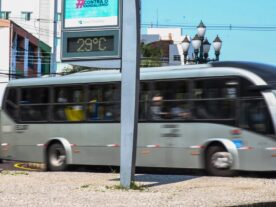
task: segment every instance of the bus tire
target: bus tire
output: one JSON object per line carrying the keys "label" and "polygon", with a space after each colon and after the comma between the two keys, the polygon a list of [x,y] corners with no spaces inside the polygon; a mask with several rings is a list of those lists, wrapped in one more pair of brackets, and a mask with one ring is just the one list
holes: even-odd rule
{"label": "bus tire", "polygon": [[47,155],[47,167],[49,171],[64,171],[67,169],[66,156],[66,152],[64,146],[60,143],[54,143],[49,146],[49,147]]}
{"label": "bus tire", "polygon": [[223,146],[215,145],[208,147],[206,154],[206,169],[208,174],[214,176],[219,176],[226,177],[233,176],[235,173],[235,171],[231,169],[234,160],[232,154],[227,151]]}

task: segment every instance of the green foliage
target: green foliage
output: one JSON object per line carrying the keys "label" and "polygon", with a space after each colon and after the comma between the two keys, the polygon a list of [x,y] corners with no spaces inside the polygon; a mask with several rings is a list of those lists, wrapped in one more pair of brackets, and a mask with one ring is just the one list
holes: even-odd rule
{"label": "green foliage", "polygon": [[75,66],[75,65],[71,67],[67,67],[63,70],[62,75],[65,75],[74,73],[83,72],[89,71],[92,69],[85,67],[79,66]]}
{"label": "green foliage", "polygon": [[81,188],[88,188],[92,185],[88,184],[84,184],[86,185],[82,185]]}
{"label": "green foliage", "polygon": [[123,187],[122,185],[106,186],[106,189],[111,190],[122,190],[126,191],[131,190],[141,191],[145,191],[147,189],[146,186],[142,185],[139,185],[134,182],[131,182],[130,188]]}
{"label": "green foliage", "polygon": [[141,44],[141,54],[143,57],[140,64],[142,68],[143,67],[159,67],[161,66],[161,62],[160,60],[163,55],[162,52],[163,51],[159,48],[155,48],[150,45]]}
{"label": "green foliage", "polygon": [[10,175],[14,176],[23,175],[29,175],[29,173],[28,172],[20,171],[10,172],[12,171],[9,171],[5,170],[1,172],[0,175]]}

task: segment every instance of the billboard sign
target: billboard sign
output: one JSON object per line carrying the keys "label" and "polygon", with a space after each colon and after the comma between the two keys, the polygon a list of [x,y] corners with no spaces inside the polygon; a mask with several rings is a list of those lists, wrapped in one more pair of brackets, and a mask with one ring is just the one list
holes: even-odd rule
{"label": "billboard sign", "polygon": [[69,28],[92,27],[96,27],[115,26],[119,26],[119,0],[64,0],[64,29]]}

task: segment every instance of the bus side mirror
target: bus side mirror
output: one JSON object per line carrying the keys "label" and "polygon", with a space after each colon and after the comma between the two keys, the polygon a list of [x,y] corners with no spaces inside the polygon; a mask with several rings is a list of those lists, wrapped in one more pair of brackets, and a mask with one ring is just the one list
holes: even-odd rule
{"label": "bus side mirror", "polygon": [[259,92],[268,90],[272,90],[272,86],[270,85],[252,85],[254,86],[249,86],[248,89],[250,91],[254,91]]}

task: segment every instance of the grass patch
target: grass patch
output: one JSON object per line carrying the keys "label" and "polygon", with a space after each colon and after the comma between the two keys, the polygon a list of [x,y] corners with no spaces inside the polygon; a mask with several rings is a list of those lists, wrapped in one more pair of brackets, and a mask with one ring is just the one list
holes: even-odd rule
{"label": "grass patch", "polygon": [[10,175],[14,176],[23,175],[29,175],[29,173],[28,172],[20,171],[15,171],[13,172],[5,170],[0,173],[2,175]]}
{"label": "grass patch", "polygon": [[133,182],[131,182],[130,188],[127,188],[121,185],[107,186],[106,185],[106,189],[111,190],[122,190],[126,191],[131,190],[139,191],[143,191],[147,190],[147,187],[143,185],[138,185],[137,183]]}
{"label": "grass patch", "polygon": [[80,187],[83,189],[88,188],[92,185],[88,184],[83,185]]}

